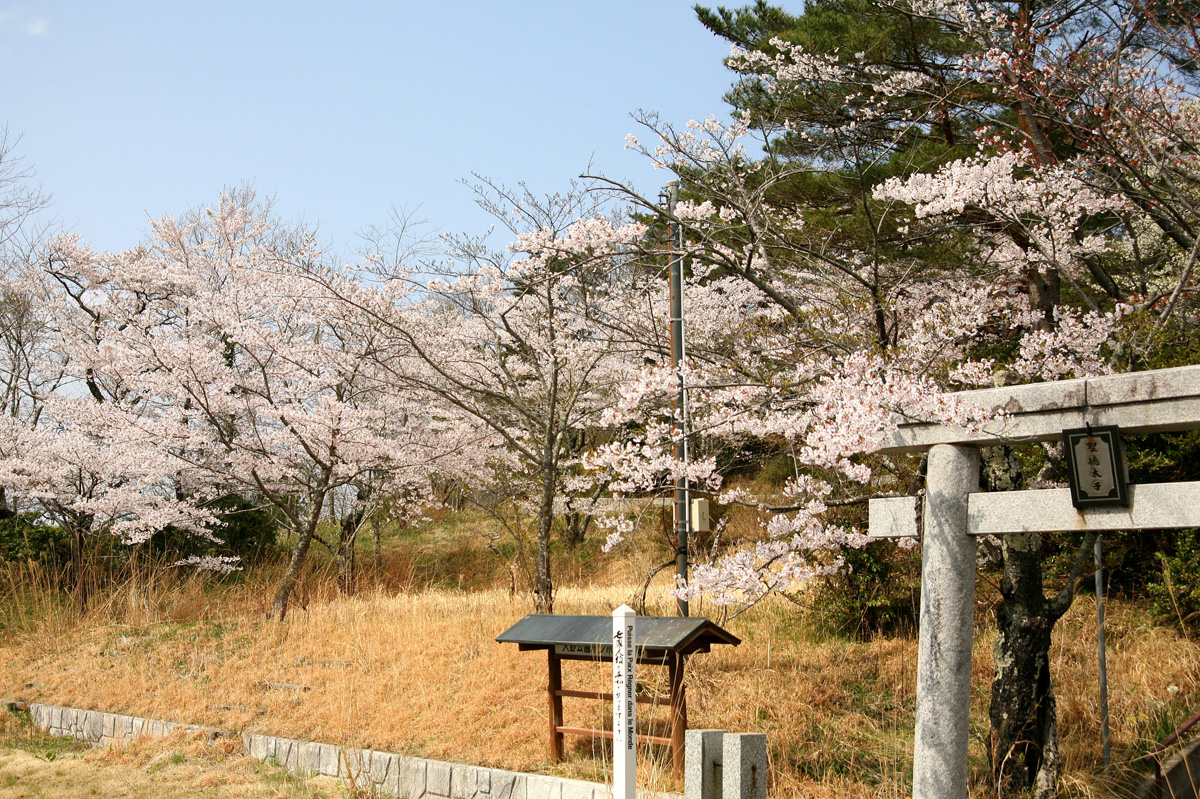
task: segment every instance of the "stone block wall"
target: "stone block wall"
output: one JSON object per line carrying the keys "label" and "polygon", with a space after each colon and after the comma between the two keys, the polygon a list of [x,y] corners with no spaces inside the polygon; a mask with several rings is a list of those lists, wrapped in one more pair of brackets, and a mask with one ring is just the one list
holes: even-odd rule
{"label": "stone block wall", "polygon": [[609,789],[605,785],[583,781],[446,762],[374,750],[340,747],[330,744],[247,732],[243,738],[248,753],[257,759],[278,764],[298,773],[336,777],[355,782],[362,787],[374,787],[384,794],[409,799],[609,799]]}
{"label": "stone block wall", "polygon": [[[400,799],[610,799],[609,786],[597,783],[426,759],[386,752],[337,746],[332,744],[248,732],[241,735],[247,754],[261,761],[272,763],[297,773],[337,777]],[[201,731],[217,737],[233,734],[217,729],[97,711],[41,704],[7,702],[7,706],[27,709],[33,724],[55,735],[71,736],[96,744],[117,744],[141,737],[163,737],[179,730],[191,732]]]}
{"label": "stone block wall", "polygon": [[204,731],[217,738],[225,733],[217,729],[97,711],[33,703],[27,706],[33,724],[53,735],[70,736],[95,744],[115,744],[142,736],[155,737],[164,737],[178,730],[191,732]]}

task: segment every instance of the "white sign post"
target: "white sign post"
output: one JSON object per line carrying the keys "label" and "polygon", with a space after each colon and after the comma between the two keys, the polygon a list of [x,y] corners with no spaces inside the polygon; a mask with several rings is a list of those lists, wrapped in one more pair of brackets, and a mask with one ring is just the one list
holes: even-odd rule
{"label": "white sign post", "polygon": [[635,799],[636,767],[636,611],[623,604],[612,613],[613,713],[613,799]]}

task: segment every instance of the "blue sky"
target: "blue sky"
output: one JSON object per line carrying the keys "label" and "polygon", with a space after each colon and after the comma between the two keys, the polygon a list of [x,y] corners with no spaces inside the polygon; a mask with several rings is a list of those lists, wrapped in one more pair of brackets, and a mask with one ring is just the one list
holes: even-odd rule
{"label": "blue sky", "polygon": [[668,177],[624,149],[624,135],[638,130],[629,113],[652,109],[674,124],[727,111],[721,98],[732,77],[721,63],[729,48],[700,25],[684,0],[363,2],[131,2],[93,0],[0,2],[0,122],[22,139],[16,150],[51,195],[56,222],[101,250],[132,247],[145,234],[147,218],[214,201],[223,187],[249,181],[260,193],[276,197],[281,215],[318,224],[322,237],[347,250],[357,229],[385,222],[392,206],[413,208],[443,231],[481,233],[490,225],[460,181],[475,172],[510,186],[524,180],[538,194],[560,190],[593,159],[595,169],[653,194]]}

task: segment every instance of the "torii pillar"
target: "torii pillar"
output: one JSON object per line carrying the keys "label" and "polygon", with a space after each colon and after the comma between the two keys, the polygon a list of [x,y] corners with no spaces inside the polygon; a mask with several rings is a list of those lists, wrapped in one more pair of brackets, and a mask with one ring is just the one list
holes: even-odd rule
{"label": "torii pillar", "polygon": [[920,508],[915,497],[870,500],[870,533],[872,537],[922,536],[922,574],[912,799],[966,799],[977,536],[1003,533],[1174,528],[1200,526],[1200,483],[1130,486],[1130,507],[1076,511],[1066,489],[992,493],[979,493],[979,447],[1060,439],[1064,429],[1117,424],[1127,434],[1200,429],[1200,365],[1145,372],[967,392],[956,395],[968,407],[1002,411],[1006,416],[974,432],[947,425],[901,421],[890,443],[878,451],[884,454],[928,451],[926,495]]}
{"label": "torii pillar", "polygon": [[979,490],[980,453],[977,447],[948,444],[933,445],[929,452],[925,506],[919,632],[918,667],[913,797],[965,797],[967,792],[967,758],[968,732],[975,600],[976,540],[967,533],[968,495]]}

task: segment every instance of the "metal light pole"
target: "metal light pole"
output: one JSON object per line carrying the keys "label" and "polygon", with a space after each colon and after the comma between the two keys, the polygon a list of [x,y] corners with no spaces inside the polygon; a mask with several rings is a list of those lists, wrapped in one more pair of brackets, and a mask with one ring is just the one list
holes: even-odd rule
{"label": "metal light pole", "polygon": [[[669,262],[671,333],[671,356],[677,379],[677,390],[673,405],[673,419],[674,457],[686,467],[688,463],[687,414],[685,384],[682,366],[685,356],[683,317],[683,281],[682,228],[673,217],[680,193],[680,181],[669,181],[660,196],[669,213]],[[674,523],[676,543],[677,576],[686,580],[688,575],[688,539],[690,527],[690,489],[688,477],[684,474],[676,479]],[[678,599],[679,616],[689,616],[687,600]]]}
{"label": "metal light pole", "polygon": [[1097,611],[1098,659],[1100,701],[1102,753],[1107,776],[1111,770],[1111,753],[1106,660],[1105,626],[1104,628],[1105,602],[1102,563],[1102,549],[1101,536],[1097,536],[1094,546],[1095,580],[1095,588]]}

